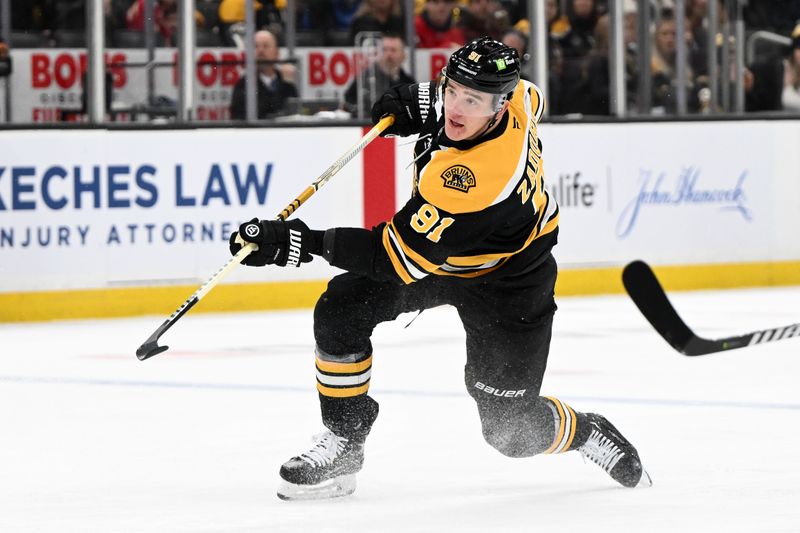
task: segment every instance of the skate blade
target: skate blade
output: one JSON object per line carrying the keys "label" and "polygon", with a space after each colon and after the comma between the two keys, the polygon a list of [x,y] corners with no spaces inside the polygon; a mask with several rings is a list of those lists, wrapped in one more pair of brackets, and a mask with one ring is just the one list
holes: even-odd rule
{"label": "skate blade", "polygon": [[283,480],[278,489],[277,496],[283,500],[316,500],[327,499],[345,496],[352,494],[356,488],[356,478],[355,474],[350,474],[337,477],[327,481],[314,485],[304,485],[296,484]]}
{"label": "skate blade", "polygon": [[638,483],[635,488],[645,487],[649,487],[653,486],[652,479],[649,474],[646,470],[642,469],[642,474],[640,479]]}

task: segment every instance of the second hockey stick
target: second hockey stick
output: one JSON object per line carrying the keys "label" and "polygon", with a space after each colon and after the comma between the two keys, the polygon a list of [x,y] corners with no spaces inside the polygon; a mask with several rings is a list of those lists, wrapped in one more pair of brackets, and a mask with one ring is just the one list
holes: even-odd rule
{"label": "second hockey stick", "polygon": [[[241,263],[244,258],[257,248],[256,244],[250,243],[242,247],[240,251],[232,257],[210,278],[193,293],[169,318],[164,321],[142,345],[137,349],[136,354],[139,360],[144,360],[168,350],[168,346],[159,346],[158,341],[160,337],[210,291],[232,270]],[[285,220],[290,216],[332,177],[386,129],[394,123],[394,116],[388,115],[380,120],[360,141],[341,156],[294,200],[277,215],[277,220]]]}
{"label": "second hockey stick", "polygon": [[716,339],[706,339],[695,334],[685,323],[672,305],[650,266],[641,261],[634,261],[624,268],[622,278],[626,291],[647,320],[666,341],[677,351],[688,356],[697,356],[720,352],[800,336],[800,323],[792,324],[786,326],[761,330],[745,334]]}

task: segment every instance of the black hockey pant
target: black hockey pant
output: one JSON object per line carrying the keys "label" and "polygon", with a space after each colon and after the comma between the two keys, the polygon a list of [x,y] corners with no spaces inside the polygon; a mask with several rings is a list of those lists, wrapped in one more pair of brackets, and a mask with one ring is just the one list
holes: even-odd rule
{"label": "black hockey pant", "polygon": [[[465,378],[467,390],[476,402],[485,441],[507,456],[521,457],[554,450],[559,412],[551,400],[538,396],[548,356],[553,315],[556,308],[553,293],[557,270],[555,260],[550,257],[535,270],[513,281],[485,282],[453,277],[431,275],[418,282],[404,286],[380,282],[348,273],[333,278],[315,307],[314,322],[318,371],[333,368],[328,362],[347,361],[353,367],[340,362],[342,368],[363,371],[371,362],[372,347],[369,339],[376,324],[395,319],[400,313],[425,309],[445,304],[455,306],[466,332],[467,359]],[[368,382],[348,397],[346,388],[319,387],[323,421],[335,433],[351,438],[364,439],[377,415],[377,403],[365,393]],[[335,382],[329,375],[322,378]],[[341,383],[349,378],[340,376]]]}

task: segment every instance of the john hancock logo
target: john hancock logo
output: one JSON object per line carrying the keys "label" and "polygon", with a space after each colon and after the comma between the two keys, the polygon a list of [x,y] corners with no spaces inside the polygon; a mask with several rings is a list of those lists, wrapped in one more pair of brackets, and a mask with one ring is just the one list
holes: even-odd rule
{"label": "john hancock logo", "polygon": [[444,186],[453,189],[466,193],[473,187],[476,185],[476,179],[474,173],[468,168],[462,165],[455,165],[445,170],[441,176],[444,181]]}
{"label": "john hancock logo", "polygon": [[700,182],[701,172],[699,168],[690,166],[682,169],[676,179],[674,187],[670,189],[666,182],[666,175],[662,172],[657,174],[650,170],[640,170],[640,187],[635,196],[622,211],[617,222],[616,233],[619,238],[625,238],[632,232],[642,212],[649,207],[689,205],[715,207],[720,210],[736,212],[747,222],[752,221],[752,213],[746,205],[747,198],[743,188],[749,171],[744,170],[730,187],[703,188]]}

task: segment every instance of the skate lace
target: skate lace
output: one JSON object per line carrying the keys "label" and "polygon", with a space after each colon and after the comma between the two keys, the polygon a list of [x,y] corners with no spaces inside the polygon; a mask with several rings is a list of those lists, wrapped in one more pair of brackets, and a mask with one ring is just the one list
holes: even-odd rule
{"label": "skate lace", "polygon": [[312,438],[315,442],[313,447],[308,451],[300,455],[300,459],[315,467],[321,467],[329,465],[335,460],[344,449],[348,439],[341,438],[330,431],[327,431],[316,435]]}
{"label": "skate lace", "polygon": [[601,433],[600,431],[593,429],[588,440],[579,449],[583,456],[597,464],[607,472],[609,473],[621,458],[625,455],[616,444]]}

